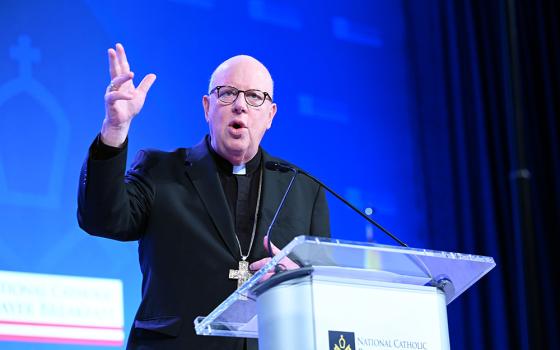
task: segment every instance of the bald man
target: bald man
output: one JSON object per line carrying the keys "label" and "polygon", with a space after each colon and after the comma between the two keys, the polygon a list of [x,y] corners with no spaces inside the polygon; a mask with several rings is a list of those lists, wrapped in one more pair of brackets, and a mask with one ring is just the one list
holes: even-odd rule
{"label": "bald man", "polygon": [[[207,95],[201,97],[209,132],[198,145],[169,152],[157,151],[140,151],[130,170],[125,173],[127,153],[127,139],[132,120],[141,110],[148,92],[157,77],[149,73],[136,88],[122,44],[108,50],[111,81],[105,93],[105,116],[101,131],[92,144],[81,172],[78,200],[78,220],[81,227],[90,234],[122,241],[138,240],[140,265],[143,276],[142,299],[129,336],[127,349],[257,349],[256,341],[237,338],[195,336],[193,325],[194,317],[208,314],[243,282],[232,270],[241,270],[248,265],[255,271],[267,261],[264,236],[292,175],[268,170],[263,165],[268,161],[287,162],[270,155],[259,146],[263,136],[271,126],[277,110],[273,97],[273,81],[265,66],[251,56],[235,56],[220,64],[212,74]],[[298,177],[274,226],[273,242],[280,248],[300,234],[330,236],[328,209],[324,192],[319,186],[304,177]]]}

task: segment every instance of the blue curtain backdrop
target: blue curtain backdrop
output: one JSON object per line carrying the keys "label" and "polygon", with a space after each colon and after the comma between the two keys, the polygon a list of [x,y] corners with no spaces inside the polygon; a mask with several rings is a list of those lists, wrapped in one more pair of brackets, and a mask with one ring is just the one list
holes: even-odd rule
{"label": "blue curtain backdrop", "polygon": [[[100,127],[103,116],[103,94],[108,83],[106,48],[122,41],[137,77],[153,72],[159,76],[131,130],[129,160],[139,148],[171,149],[197,143],[207,131],[200,103],[213,68],[226,58],[240,53],[254,55],[271,69],[279,111],[263,145],[271,153],[293,161],[326,182],[361,209],[372,208],[374,217],[411,246],[493,256],[499,266],[448,308],[452,349],[558,349],[558,268],[554,261],[554,238],[560,233],[559,76],[559,51],[558,5],[553,1],[400,1],[388,0],[306,1],[246,0],[226,3],[218,0],[114,1],[27,1],[4,0],[0,2],[0,263],[0,270],[120,279],[124,284],[125,332],[129,329],[140,298],[140,276],[135,243],[121,243],[88,236],[77,227],[75,215],[78,173],[88,147]],[[394,244],[334,199],[330,198],[334,237]],[[59,349],[62,345],[0,342],[1,349]],[[68,348],[88,349],[96,347],[64,345]]]}
{"label": "blue curtain backdrop", "polygon": [[560,212],[560,155],[559,50],[558,3],[553,1],[502,1],[431,1],[406,3],[407,22],[410,26],[410,46],[415,68],[417,105],[427,204],[427,216],[430,246],[437,249],[457,251],[474,251],[495,257],[498,266],[488,277],[468,292],[459,303],[451,304],[449,308],[452,349],[553,349],[559,347],[558,264],[555,260],[555,240],[560,232],[559,216]]}

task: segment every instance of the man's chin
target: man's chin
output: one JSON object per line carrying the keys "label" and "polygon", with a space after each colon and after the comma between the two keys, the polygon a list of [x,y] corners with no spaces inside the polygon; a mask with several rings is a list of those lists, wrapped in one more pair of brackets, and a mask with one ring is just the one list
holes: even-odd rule
{"label": "man's chin", "polygon": [[245,140],[239,139],[233,139],[228,142],[225,146],[226,151],[229,153],[236,154],[241,154],[246,153],[249,147],[249,143]]}
{"label": "man's chin", "polygon": [[235,163],[244,163],[248,161],[253,156],[251,153],[250,144],[246,142],[235,142],[233,143],[229,143],[225,148],[225,153],[227,153],[223,156],[231,162],[235,159]]}

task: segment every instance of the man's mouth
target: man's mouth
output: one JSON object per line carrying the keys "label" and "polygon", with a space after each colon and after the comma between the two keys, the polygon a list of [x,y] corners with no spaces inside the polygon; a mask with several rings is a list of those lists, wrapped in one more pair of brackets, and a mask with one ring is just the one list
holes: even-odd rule
{"label": "man's mouth", "polygon": [[246,126],[243,122],[239,121],[232,121],[229,125],[229,127],[236,129],[246,128]]}

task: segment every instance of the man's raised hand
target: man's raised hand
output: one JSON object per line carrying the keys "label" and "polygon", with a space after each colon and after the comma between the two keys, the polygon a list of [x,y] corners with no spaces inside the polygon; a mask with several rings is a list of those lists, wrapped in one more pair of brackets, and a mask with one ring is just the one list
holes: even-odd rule
{"label": "man's raised hand", "polygon": [[136,88],[133,82],[134,73],[130,71],[130,68],[123,45],[117,42],[115,49],[112,48],[108,49],[108,55],[111,81],[106,90],[105,97],[105,109],[106,113],[101,130],[101,139],[103,143],[111,146],[118,147],[122,145],[126,139],[131,121],[140,111],[144,104],[147,93],[154,82],[156,78],[155,74],[147,74]]}

